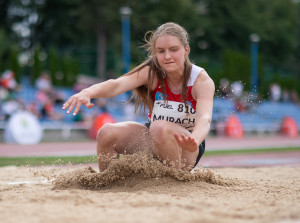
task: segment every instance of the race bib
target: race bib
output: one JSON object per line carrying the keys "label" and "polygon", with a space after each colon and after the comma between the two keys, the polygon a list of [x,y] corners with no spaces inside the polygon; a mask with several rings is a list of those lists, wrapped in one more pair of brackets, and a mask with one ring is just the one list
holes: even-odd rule
{"label": "race bib", "polygon": [[154,102],[154,106],[152,112],[151,118],[151,122],[157,120],[163,120],[171,122],[178,124],[182,126],[188,130],[192,130],[194,127],[196,123],[196,112],[193,108],[191,103],[187,101],[187,103],[177,102],[171,101],[157,100]]}

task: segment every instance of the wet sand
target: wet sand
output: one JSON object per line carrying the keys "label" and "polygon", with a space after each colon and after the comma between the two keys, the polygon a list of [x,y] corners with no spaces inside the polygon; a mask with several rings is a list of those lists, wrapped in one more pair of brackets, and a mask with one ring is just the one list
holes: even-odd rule
{"label": "wet sand", "polygon": [[99,173],[96,165],[76,166],[19,167],[6,167],[0,168],[0,210],[1,222],[57,222],[210,222],[252,222],[265,222],[292,223],[300,221],[300,167],[283,167],[279,166],[248,168],[202,168],[193,174],[168,168],[157,161],[150,158],[132,156],[115,162],[106,171]]}

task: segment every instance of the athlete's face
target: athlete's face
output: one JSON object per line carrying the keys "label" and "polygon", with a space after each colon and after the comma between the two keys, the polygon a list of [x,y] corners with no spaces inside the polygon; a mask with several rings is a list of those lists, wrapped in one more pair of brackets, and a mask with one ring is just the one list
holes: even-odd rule
{"label": "athlete's face", "polygon": [[183,71],[184,67],[184,61],[189,52],[189,47],[188,45],[185,47],[178,37],[170,35],[165,35],[158,37],[155,42],[155,53],[159,64],[166,72],[170,72]]}

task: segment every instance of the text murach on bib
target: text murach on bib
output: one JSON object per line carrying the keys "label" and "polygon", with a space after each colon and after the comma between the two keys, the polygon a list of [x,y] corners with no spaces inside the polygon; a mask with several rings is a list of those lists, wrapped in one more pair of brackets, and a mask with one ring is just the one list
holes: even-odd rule
{"label": "text murach on bib", "polygon": [[170,101],[158,100],[154,101],[154,106],[152,112],[151,118],[151,122],[155,121],[156,120],[163,120],[171,122],[178,124],[182,126],[188,130],[193,130],[194,127],[196,123],[196,112],[192,107],[189,102],[186,103]]}

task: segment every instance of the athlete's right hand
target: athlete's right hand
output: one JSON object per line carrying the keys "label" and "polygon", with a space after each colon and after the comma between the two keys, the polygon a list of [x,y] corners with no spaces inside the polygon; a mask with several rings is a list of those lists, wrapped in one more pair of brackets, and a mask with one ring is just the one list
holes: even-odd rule
{"label": "athlete's right hand", "polygon": [[190,152],[195,152],[198,148],[197,143],[195,139],[196,138],[194,138],[190,136],[185,136],[184,134],[180,135],[179,135],[176,133],[174,133],[174,137],[177,142],[177,143],[181,148]]}
{"label": "athlete's right hand", "polygon": [[79,112],[81,105],[85,105],[87,108],[91,108],[95,105],[89,101],[91,100],[91,99],[87,92],[84,90],[82,90],[82,91],[72,96],[64,103],[62,108],[63,110],[68,109],[67,112],[68,115],[75,107],[75,109],[73,113],[74,116]]}

